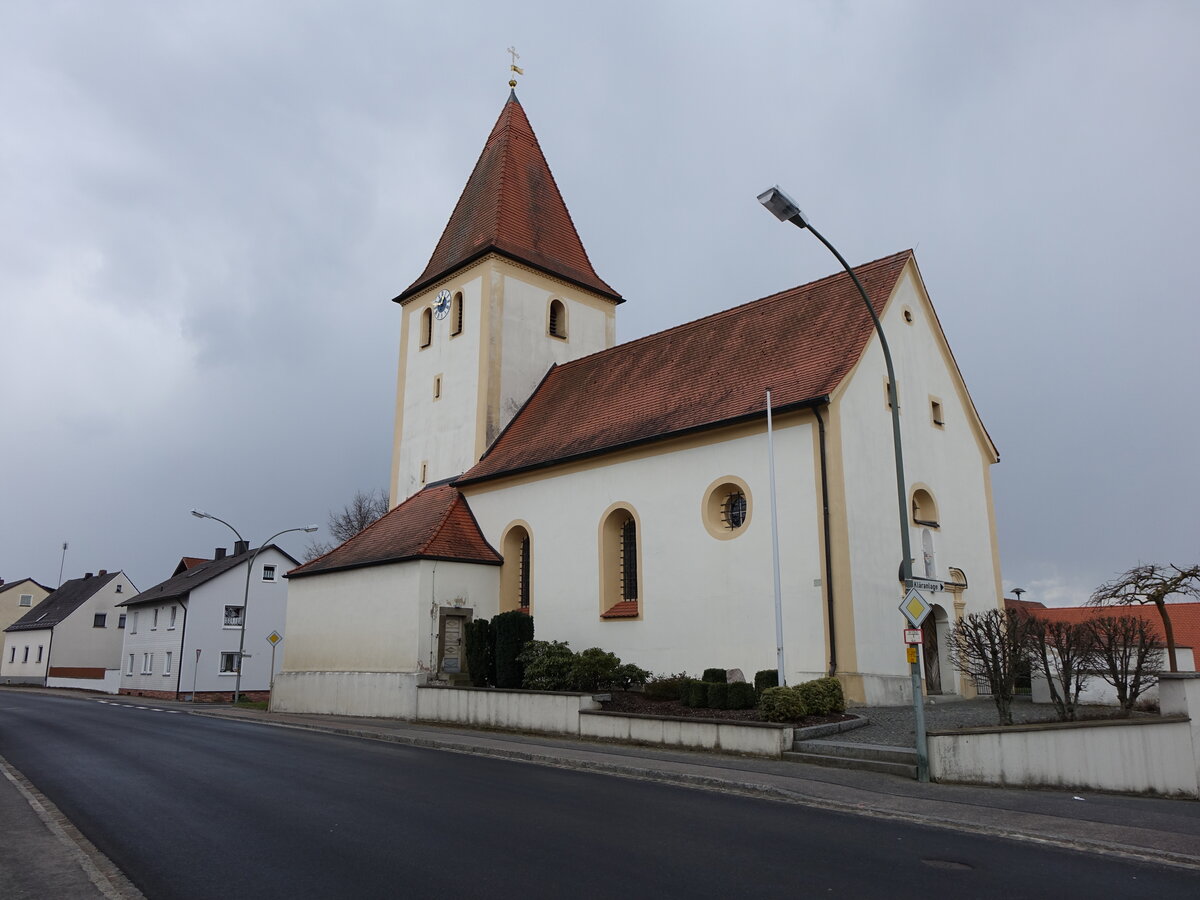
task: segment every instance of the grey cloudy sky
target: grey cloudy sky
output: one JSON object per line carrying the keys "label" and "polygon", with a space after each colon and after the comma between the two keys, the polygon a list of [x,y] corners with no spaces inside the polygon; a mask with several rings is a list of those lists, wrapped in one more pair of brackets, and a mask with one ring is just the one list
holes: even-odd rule
{"label": "grey cloudy sky", "polygon": [[400,311],[389,300],[420,273],[507,95],[505,47],[515,43],[527,73],[518,91],[598,273],[629,300],[618,311],[618,340],[627,340],[833,272],[837,264],[812,237],[773,221],[754,200],[764,187],[780,182],[853,264],[912,247],[975,402],[1003,456],[993,472],[1005,584],[1051,604],[1079,603],[1100,580],[1140,560],[1200,560],[1195,284],[1200,146],[1200,5],[1186,2],[764,2],[448,3],[360,2],[9,2],[0,11],[0,576],[57,584],[62,540],[70,541],[65,577],[120,567],[143,589],[168,576],[181,555],[206,555],[232,537],[221,526],[188,516],[194,505],[234,522],[254,544],[278,529],[320,521],[358,489],[387,484]]}

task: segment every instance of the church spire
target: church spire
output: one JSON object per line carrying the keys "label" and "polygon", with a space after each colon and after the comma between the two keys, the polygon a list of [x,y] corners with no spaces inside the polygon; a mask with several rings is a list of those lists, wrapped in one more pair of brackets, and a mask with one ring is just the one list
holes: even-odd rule
{"label": "church spire", "polygon": [[621,296],[597,275],[592,266],[523,109],[513,89],[488,138],[482,152],[424,272],[394,300],[401,303],[424,290],[454,270],[468,264],[492,251],[600,294],[615,302],[623,302]]}

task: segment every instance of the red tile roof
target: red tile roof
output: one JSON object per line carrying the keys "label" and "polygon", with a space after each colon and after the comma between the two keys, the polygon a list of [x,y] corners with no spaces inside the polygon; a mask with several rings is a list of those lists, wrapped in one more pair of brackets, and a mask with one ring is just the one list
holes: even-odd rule
{"label": "red tile roof", "polygon": [[634,600],[625,600],[617,603],[605,612],[601,614],[601,618],[636,618],[639,613],[638,601]]}
{"label": "red tile roof", "polygon": [[621,302],[621,297],[595,273],[524,111],[514,92],[508,98],[444,231],[423,273],[394,300],[399,303],[422,291],[452,271],[492,250]]}
{"label": "red tile roof", "polygon": [[[457,481],[461,485],[765,414],[765,389],[772,388],[772,406],[778,410],[811,404],[830,394],[855,365],[873,332],[872,321],[848,274],[840,273],[552,368],[527,402],[476,465]],[[878,314],[882,311],[912,253],[905,251],[860,266],[855,269]]]}
{"label": "red tile roof", "polygon": [[[1152,626],[1160,639],[1164,639],[1161,618],[1156,607],[1152,605],[1049,608],[1032,608],[1028,610],[1035,617],[1049,621],[1058,621],[1070,623],[1079,623],[1101,616],[1129,614],[1139,616]],[[1200,602],[1167,603],[1167,611],[1171,621],[1176,647],[1192,647],[1197,657],[1196,662],[1200,665]],[[1006,599],[1006,604],[1013,602]]]}
{"label": "red tile roof", "polygon": [[453,486],[443,483],[430,486],[409,498],[352,538],[325,554],[290,571],[288,577],[293,578],[352,568],[419,559],[433,559],[499,565],[503,559],[487,542],[465,500]]}

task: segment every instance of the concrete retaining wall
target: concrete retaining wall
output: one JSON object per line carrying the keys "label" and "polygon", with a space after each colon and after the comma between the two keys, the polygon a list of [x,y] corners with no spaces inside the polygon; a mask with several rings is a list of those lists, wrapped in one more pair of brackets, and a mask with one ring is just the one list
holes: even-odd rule
{"label": "concrete retaining wall", "polygon": [[791,749],[794,729],[790,726],[677,717],[664,717],[586,710],[579,714],[579,736],[602,740],[670,747],[717,750],[729,753],[780,758],[783,751]]}
{"label": "concrete retaining wall", "polygon": [[1022,786],[1042,786],[1200,797],[1200,676],[1192,673],[1162,676],[1160,693],[1163,715],[1155,718],[1015,726],[997,729],[969,729],[952,732],[930,732],[928,739],[931,777],[935,780]]}
{"label": "concrete retaining wall", "polygon": [[270,709],[275,712],[303,713],[412,719],[416,716],[416,688],[425,678],[424,674],[391,672],[283,672],[276,675],[272,691]]}
{"label": "concrete retaining wall", "polygon": [[424,685],[417,690],[415,719],[419,720],[546,733],[578,735],[580,731],[580,711],[600,709],[600,704],[589,694],[530,691],[512,691],[490,688],[460,688]]}

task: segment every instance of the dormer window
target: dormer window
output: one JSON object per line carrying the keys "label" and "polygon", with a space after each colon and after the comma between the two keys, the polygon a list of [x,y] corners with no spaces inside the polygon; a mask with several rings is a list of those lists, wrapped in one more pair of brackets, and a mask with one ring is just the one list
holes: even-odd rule
{"label": "dormer window", "polygon": [[562,339],[567,339],[567,314],[565,305],[559,299],[552,299],[549,306],[548,329],[550,336]]}

